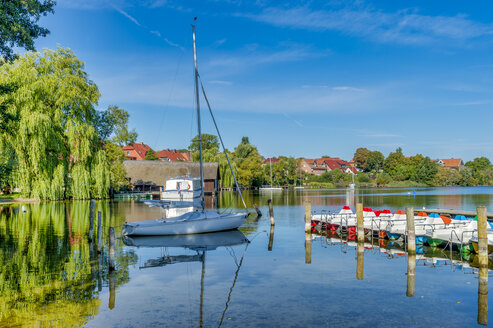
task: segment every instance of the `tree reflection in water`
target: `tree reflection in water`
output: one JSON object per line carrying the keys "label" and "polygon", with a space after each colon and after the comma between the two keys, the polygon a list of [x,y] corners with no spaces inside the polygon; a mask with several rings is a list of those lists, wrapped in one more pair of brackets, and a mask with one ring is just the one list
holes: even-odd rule
{"label": "tree reflection in water", "polygon": [[[103,252],[98,256],[95,244],[89,244],[87,236],[89,225],[89,201],[79,201],[77,202],[55,202],[24,205],[28,209],[24,213],[19,205],[0,208],[0,326],[8,325],[13,326],[80,326],[87,322],[90,317],[98,313],[101,302],[98,291],[109,285],[107,267],[107,244],[103,243]],[[134,252],[123,253],[119,244],[121,240],[117,239],[116,256],[117,271],[113,274],[116,288],[129,281],[128,267],[138,261]],[[96,211],[103,212],[103,237],[109,225],[116,223],[111,213],[108,202],[96,202]]]}

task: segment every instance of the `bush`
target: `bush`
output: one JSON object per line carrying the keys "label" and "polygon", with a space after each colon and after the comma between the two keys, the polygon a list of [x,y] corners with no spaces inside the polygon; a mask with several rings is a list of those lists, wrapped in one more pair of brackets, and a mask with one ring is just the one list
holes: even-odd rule
{"label": "bush", "polygon": [[377,186],[385,186],[389,184],[392,180],[392,179],[389,174],[385,173],[380,173],[382,174],[378,174],[376,182],[377,182]]}

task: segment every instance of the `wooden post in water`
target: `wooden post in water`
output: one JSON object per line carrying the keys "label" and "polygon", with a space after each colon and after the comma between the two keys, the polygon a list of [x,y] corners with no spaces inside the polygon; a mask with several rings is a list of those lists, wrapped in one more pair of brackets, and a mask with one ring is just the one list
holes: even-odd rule
{"label": "wooden post in water", "polygon": [[478,233],[479,272],[478,285],[478,315],[477,322],[481,325],[487,325],[488,303],[487,305],[488,293],[488,254],[487,225],[486,207],[482,206],[477,207]]}
{"label": "wooden post in water", "polygon": [[91,200],[90,205],[89,225],[89,229],[88,238],[91,243],[93,239],[94,220],[95,202],[94,200]]}
{"label": "wooden post in water", "polygon": [[363,280],[364,270],[364,242],[358,242],[357,253],[357,265],[356,276],[357,280]]}
{"label": "wooden post in water", "polygon": [[268,251],[272,251],[274,235],[274,225],[271,225],[269,238]]}
{"label": "wooden post in water", "polygon": [[108,305],[109,309],[113,309],[115,306],[115,274],[114,272],[110,272],[109,275],[109,297],[109,301]]}
{"label": "wooden post in water", "polygon": [[311,233],[305,233],[305,262],[306,264],[310,264],[311,262]]}
{"label": "wooden post in water", "polygon": [[102,215],[101,211],[98,211],[98,223],[97,240],[97,251],[99,255],[101,252],[101,238],[102,220]]}
{"label": "wooden post in water", "polygon": [[478,290],[478,312],[477,323],[481,325],[487,325],[488,320],[488,267],[480,265],[479,269]]}
{"label": "wooden post in water", "polygon": [[478,236],[478,248],[479,264],[481,268],[481,265],[488,267],[488,244],[486,228],[487,230],[487,225],[486,206],[481,206],[477,208],[477,214]]}
{"label": "wooden post in water", "polygon": [[407,242],[408,254],[411,255],[415,255],[416,253],[416,242],[415,231],[414,214],[414,210],[412,207],[408,207],[407,209],[406,207],[407,230]]}
{"label": "wooden post in water", "polygon": [[274,216],[272,201],[270,198],[268,201],[269,212],[270,216],[270,220],[271,226],[274,225],[275,225]]}
{"label": "wooden post in water", "polygon": [[363,209],[363,205],[362,203],[358,203],[356,204],[357,224],[357,239],[358,243],[363,243],[364,241],[364,228]]}
{"label": "wooden post in water", "polygon": [[305,233],[311,233],[311,202],[308,200],[306,200],[305,203]]}
{"label": "wooden post in water", "polygon": [[256,204],[253,204],[253,206],[257,214],[257,217],[261,217],[262,215],[261,211],[260,210]]}
{"label": "wooden post in water", "polygon": [[114,229],[113,227],[109,227],[109,270],[110,272],[114,270],[115,270],[115,265],[114,261],[115,249],[114,250],[115,244],[115,234]]}
{"label": "wooden post in water", "polygon": [[412,254],[408,253],[408,257],[407,278],[407,285],[406,296],[409,297],[414,297],[415,289],[415,276],[416,258],[416,254]]}

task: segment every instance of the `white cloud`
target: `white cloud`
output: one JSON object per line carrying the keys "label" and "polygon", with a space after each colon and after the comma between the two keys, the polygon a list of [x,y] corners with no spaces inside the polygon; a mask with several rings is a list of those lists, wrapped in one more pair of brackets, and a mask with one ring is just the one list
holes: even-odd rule
{"label": "white cloud", "polygon": [[348,86],[335,86],[337,87],[333,87],[332,90],[337,91],[355,91],[362,92],[366,90],[362,89]]}
{"label": "white cloud", "polygon": [[230,85],[233,83],[230,81],[216,80],[212,80],[207,82],[209,83],[207,84],[215,84],[226,85]]}
{"label": "white cloud", "polygon": [[124,16],[134,23],[139,26],[141,26],[141,24],[133,17],[123,10],[116,7],[115,8],[116,12],[117,11]]}
{"label": "white cloud", "polygon": [[424,16],[408,10],[389,13],[366,8],[344,8],[332,10],[313,10],[306,7],[299,7],[287,9],[270,7],[265,9],[258,14],[237,14],[254,20],[277,26],[283,27],[324,31],[333,30],[360,37],[367,37],[380,42],[390,42],[408,44],[426,44],[443,39],[460,41],[485,36],[491,36],[493,32],[493,26],[473,21],[462,15],[454,16]]}

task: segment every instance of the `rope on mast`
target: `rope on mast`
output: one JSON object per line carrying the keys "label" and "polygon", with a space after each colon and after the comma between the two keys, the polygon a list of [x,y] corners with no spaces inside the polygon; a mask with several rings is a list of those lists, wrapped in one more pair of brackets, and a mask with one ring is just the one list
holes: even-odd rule
{"label": "rope on mast", "polygon": [[199,74],[198,78],[199,77],[201,88],[206,102],[211,116],[223,149],[225,155],[232,174],[234,179],[235,184],[238,191],[241,199],[245,208],[246,209],[248,208],[247,207],[243,197],[241,191],[240,187],[238,183],[235,175],[228,155],[220,133],[214,116],[212,112],[210,104],[206,95],[204,87],[201,79]]}

